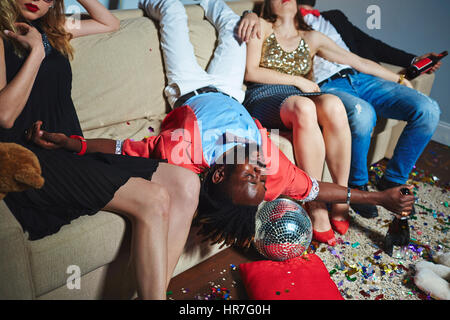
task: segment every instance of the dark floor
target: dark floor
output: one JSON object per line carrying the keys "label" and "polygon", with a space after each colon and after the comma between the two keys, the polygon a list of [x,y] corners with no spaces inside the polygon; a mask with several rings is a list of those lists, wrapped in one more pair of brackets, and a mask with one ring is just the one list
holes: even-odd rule
{"label": "dark floor", "polygon": [[[263,259],[253,248],[245,252],[243,250],[232,248],[228,248],[209,259],[173,278],[168,289],[168,298],[176,300],[208,299],[222,299],[226,297],[225,293],[229,295],[232,300],[238,300],[249,299],[240,278],[238,268],[239,264]],[[424,181],[432,178],[435,184],[450,190],[450,176],[449,172],[450,160],[450,147],[431,141],[420,157],[416,164],[416,168],[412,172],[410,179],[417,181]],[[386,165],[386,160],[381,160],[376,167],[382,167]]]}

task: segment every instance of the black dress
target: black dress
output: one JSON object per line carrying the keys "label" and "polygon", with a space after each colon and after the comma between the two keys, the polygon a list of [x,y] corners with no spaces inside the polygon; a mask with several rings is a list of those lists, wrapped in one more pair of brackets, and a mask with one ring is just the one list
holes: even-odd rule
{"label": "black dress", "polygon": [[[6,204],[29,236],[29,240],[36,240],[57,232],[61,227],[82,215],[91,215],[103,208],[113,197],[116,191],[132,177],[151,178],[161,160],[148,159],[110,154],[93,153],[82,156],[63,150],[46,150],[25,141],[24,131],[38,120],[43,120],[43,129],[50,132],[61,132],[67,135],[83,135],[71,97],[71,88],[72,76],[70,64],[66,57],[51,47],[41,65],[28,100],[22,112],[11,129],[0,128],[0,142],[14,142],[26,147],[35,153],[40,162],[45,183],[42,189],[32,189],[22,192],[9,193],[5,199]],[[16,56],[11,43],[4,41],[7,81],[11,82],[21,68],[26,59]]]}

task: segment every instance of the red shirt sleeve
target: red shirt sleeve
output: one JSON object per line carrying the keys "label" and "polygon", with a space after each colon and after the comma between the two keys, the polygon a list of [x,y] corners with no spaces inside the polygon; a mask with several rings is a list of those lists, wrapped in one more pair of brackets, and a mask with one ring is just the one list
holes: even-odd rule
{"label": "red shirt sleeve", "polygon": [[290,164],[290,168],[288,169],[292,172],[289,175],[289,180],[283,193],[282,194],[289,196],[295,199],[301,200],[306,198],[310,192],[312,187],[312,183],[311,179],[308,174],[303,171],[294,165],[289,160]]}
{"label": "red shirt sleeve", "polygon": [[140,141],[135,141],[128,139],[123,142],[122,153],[126,155],[167,160],[169,164],[180,166],[190,170],[196,173],[200,173],[209,167],[204,158],[203,153],[200,133],[195,115],[188,105],[176,109],[169,113],[164,120],[161,126],[161,131],[158,135],[147,138]]}
{"label": "red shirt sleeve", "polygon": [[[166,159],[165,154],[160,154],[164,152],[165,148],[156,148],[161,141],[162,143],[161,136],[153,136],[139,141],[135,141],[128,139],[124,140],[122,148],[122,154],[132,156],[142,157],[146,158],[150,158]],[[157,154],[153,153],[158,150]]]}
{"label": "red shirt sleeve", "polygon": [[267,130],[261,126],[259,122],[255,120],[260,130],[261,134],[264,154],[264,161],[266,165],[266,171],[267,177],[266,184],[267,192],[266,190],[265,200],[270,201],[275,199],[282,195],[286,195],[299,200],[306,198],[310,193],[312,186],[312,182],[309,175],[294,165],[275,144],[270,139],[267,134]]}

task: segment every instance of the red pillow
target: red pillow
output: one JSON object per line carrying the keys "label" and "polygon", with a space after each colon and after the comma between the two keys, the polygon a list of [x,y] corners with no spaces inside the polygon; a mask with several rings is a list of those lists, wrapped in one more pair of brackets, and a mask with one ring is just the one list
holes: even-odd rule
{"label": "red pillow", "polygon": [[240,264],[239,266],[240,274],[248,295],[250,299],[257,300],[344,300],[337,287],[330,277],[329,273],[322,261],[316,254],[308,254],[303,256],[298,257],[284,261],[274,261],[266,260]]}

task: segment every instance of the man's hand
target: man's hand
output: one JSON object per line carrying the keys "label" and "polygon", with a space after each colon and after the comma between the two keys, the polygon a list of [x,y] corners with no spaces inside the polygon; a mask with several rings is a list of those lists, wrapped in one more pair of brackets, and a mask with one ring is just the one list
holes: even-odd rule
{"label": "man's hand", "polygon": [[251,12],[246,14],[245,15],[242,19],[241,19],[238,30],[238,37],[244,42],[248,42],[251,38],[253,39],[256,35],[260,40],[261,38],[261,25],[259,19],[259,18],[255,13]]}
{"label": "man's hand", "polygon": [[412,84],[408,79],[404,79],[403,81],[403,85],[404,85],[412,89],[414,89],[414,88]]}
{"label": "man's hand", "polygon": [[[411,191],[414,186],[408,186],[405,185],[385,190],[381,192],[380,201],[382,206],[388,210],[393,212],[402,216],[407,216],[411,213],[413,204],[415,200],[414,196]],[[403,194],[400,190],[404,188],[410,189],[410,194]]]}
{"label": "man's hand", "polygon": [[36,121],[26,132],[26,137],[28,141],[30,141],[43,148],[51,150],[62,148],[68,149],[70,140],[74,140],[68,138],[65,134],[61,133],[50,133],[45,131],[41,129],[42,121]]}
{"label": "man's hand", "polygon": [[[416,58],[416,61],[419,61],[430,56],[439,56],[439,54],[432,52],[433,53],[428,53]],[[440,60],[439,62],[434,65],[432,69],[427,72],[429,74],[434,73],[436,71],[441,67],[442,63]]]}

